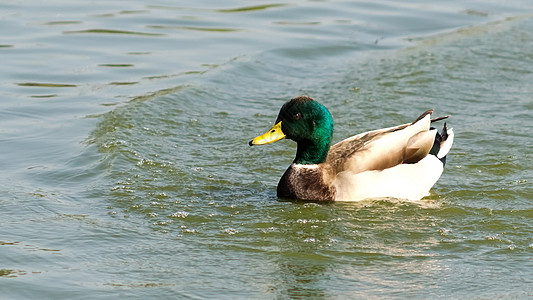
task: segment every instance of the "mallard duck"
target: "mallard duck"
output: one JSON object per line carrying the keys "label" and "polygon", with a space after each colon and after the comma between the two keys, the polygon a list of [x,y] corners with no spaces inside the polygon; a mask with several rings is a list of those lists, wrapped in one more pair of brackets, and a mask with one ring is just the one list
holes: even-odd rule
{"label": "mallard duck", "polygon": [[274,126],[268,132],[255,138],[249,142],[249,146],[268,144],[286,138],[293,140],[297,143],[296,157],[279,181],[276,194],[281,198],[309,201],[357,201],[370,198],[399,198],[411,200],[418,200],[428,195],[431,188],[442,174],[446,160],[446,156],[452,146],[454,134],[452,129],[447,129],[446,122],[440,135],[435,128],[430,128],[430,123],[448,118],[449,116],[431,119],[432,110],[426,111],[413,122],[393,127],[366,132],[353,136],[331,146],[333,130],[333,119],[328,109],[318,102],[307,96],[300,96],[290,100],[282,106]]}

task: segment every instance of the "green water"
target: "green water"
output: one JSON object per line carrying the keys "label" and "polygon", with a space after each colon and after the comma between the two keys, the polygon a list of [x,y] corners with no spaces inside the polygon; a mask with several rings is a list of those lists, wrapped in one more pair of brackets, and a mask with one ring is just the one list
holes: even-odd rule
{"label": "green water", "polygon": [[[204,2],[200,3],[96,1],[83,3],[48,1],[9,2],[0,4],[0,144],[2,168],[0,175],[0,299],[93,299],[97,298],[180,299],[289,299],[420,298],[533,298],[533,192],[532,183],[533,81],[533,6],[527,1],[450,1],[446,3],[368,1]],[[323,205],[278,201],[274,187],[294,156],[295,146],[290,140],[251,149],[246,142],[271,126],[282,103],[299,94],[308,94],[326,105],[335,119],[334,142],[360,132],[408,122],[430,107],[439,115],[452,114],[448,124],[457,134],[444,173],[428,198],[415,202],[385,199]]]}

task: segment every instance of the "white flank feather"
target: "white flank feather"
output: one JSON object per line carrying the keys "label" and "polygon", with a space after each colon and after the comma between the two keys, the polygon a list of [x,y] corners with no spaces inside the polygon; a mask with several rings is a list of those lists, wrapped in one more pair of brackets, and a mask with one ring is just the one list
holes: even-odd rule
{"label": "white flank feather", "polygon": [[433,155],[428,155],[417,163],[413,164],[401,164],[391,168],[380,171],[373,170],[355,174],[349,171],[345,171],[337,174],[335,184],[337,192],[336,197],[336,201],[358,201],[370,198],[383,198],[387,197],[414,200],[418,200],[428,195],[431,188],[437,181],[443,172],[443,163]]}

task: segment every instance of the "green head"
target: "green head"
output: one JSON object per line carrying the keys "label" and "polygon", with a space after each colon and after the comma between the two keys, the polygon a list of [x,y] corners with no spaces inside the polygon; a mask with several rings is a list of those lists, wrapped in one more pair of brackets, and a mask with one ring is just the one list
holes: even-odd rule
{"label": "green head", "polygon": [[250,145],[264,144],[276,141],[285,137],[297,142],[298,146],[296,156],[294,163],[303,164],[318,164],[325,161],[330,147],[333,130],[333,120],[331,115],[325,107],[308,96],[300,96],[292,99],[283,105],[278,115],[275,126],[267,133],[251,141]]}

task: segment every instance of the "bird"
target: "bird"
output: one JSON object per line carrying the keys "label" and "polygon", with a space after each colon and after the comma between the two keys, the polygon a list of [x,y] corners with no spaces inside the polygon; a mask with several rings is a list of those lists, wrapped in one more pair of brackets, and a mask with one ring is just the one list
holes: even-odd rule
{"label": "bird", "polygon": [[273,127],[264,134],[256,137],[249,142],[250,146],[268,144],[286,138],[298,143],[295,158],[277,184],[277,196],[282,199],[317,202],[326,201],[357,201],[376,198],[393,198],[411,200],[419,200],[428,195],[430,190],[443,173],[447,155],[453,145],[454,133],[452,128],[448,129],[445,122],[440,134],[430,123],[449,118],[447,116],[431,119],[433,110],[427,110],[412,122],[392,127],[374,130],[358,134],[331,145],[333,133],[333,117],[326,107],[308,96],[302,95],[287,101],[281,108]]}

